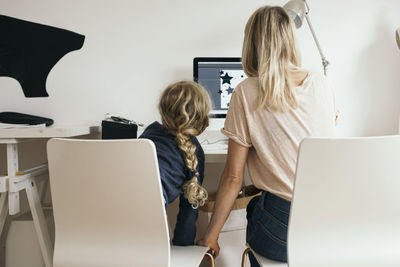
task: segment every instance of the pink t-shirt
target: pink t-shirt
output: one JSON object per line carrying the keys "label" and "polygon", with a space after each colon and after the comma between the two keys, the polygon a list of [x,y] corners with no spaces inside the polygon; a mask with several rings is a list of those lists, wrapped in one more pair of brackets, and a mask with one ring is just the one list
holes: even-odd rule
{"label": "pink t-shirt", "polygon": [[221,132],[238,143],[249,148],[247,164],[250,177],[255,187],[272,193],[280,197],[288,200],[292,199],[297,156],[300,142],[306,137],[313,136],[326,137],[335,135],[335,120],[336,112],[332,87],[323,74],[309,72],[301,86],[296,87],[299,107],[285,112],[273,112],[259,106],[258,78],[248,78],[239,84],[232,95],[224,127]]}

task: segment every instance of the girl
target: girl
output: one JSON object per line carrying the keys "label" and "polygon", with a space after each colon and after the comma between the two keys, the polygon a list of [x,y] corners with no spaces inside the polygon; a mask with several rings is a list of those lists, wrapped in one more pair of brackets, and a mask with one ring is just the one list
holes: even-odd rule
{"label": "girl", "polygon": [[165,204],[165,208],[180,195],[179,211],[174,232],[173,245],[193,245],[196,234],[196,229],[195,224],[198,214],[198,207],[204,205],[207,199],[207,191],[201,186],[204,176],[204,152],[196,137],[204,131],[208,125],[208,116],[211,106],[210,98],[204,88],[195,82],[183,81],[169,85],[164,91],[161,96],[158,108],[161,116],[162,124],[155,122],[148,126],[140,137],[149,139],[153,141],[156,147],[163,193]]}
{"label": "girl", "polygon": [[[323,75],[307,72],[300,68],[300,56],[297,50],[293,33],[294,23],[282,7],[265,6],[258,9],[249,19],[246,26],[242,53],[243,67],[248,78],[238,85],[232,95],[223,132],[229,138],[227,162],[220,181],[213,215],[204,238],[199,244],[212,248],[217,256],[219,252],[218,235],[242,186],[244,169],[247,162],[249,174],[254,186],[262,191],[261,196],[252,199],[247,208],[247,225],[246,240],[253,250],[265,257],[279,261],[287,261],[286,248],[288,220],[292,197],[298,148],[302,139],[309,136],[334,136],[335,116],[334,98],[332,88]],[[249,254],[252,267],[259,266],[252,254]]]}

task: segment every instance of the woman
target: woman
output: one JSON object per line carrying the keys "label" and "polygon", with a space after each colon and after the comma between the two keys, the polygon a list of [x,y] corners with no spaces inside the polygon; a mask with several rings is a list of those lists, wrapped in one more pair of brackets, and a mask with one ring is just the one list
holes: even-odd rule
{"label": "woman", "polygon": [[[247,215],[248,223],[246,237],[248,244],[258,253],[270,259],[287,262],[286,247],[288,219],[293,190],[296,162],[299,145],[302,139],[309,136],[334,136],[335,120],[334,98],[331,86],[322,74],[308,73],[300,68],[300,57],[295,44],[293,22],[284,9],[280,7],[265,6],[260,8],[251,16],[246,25],[242,56],[244,70],[249,78],[237,86],[232,96],[225,124],[222,131],[229,139],[227,162],[219,184],[214,212],[204,238],[198,243],[211,248],[215,253],[215,257],[219,255],[218,235],[228,216],[242,186],[246,161],[252,184],[263,192],[261,196],[254,198],[247,207]],[[258,266],[253,255],[249,255],[252,266]]]}
{"label": "woman", "polygon": [[140,137],[149,139],[153,141],[156,148],[163,193],[165,204],[165,208],[179,196],[180,197],[179,210],[177,221],[174,232],[173,244],[182,246],[187,245],[193,245],[196,234],[196,222],[198,214],[197,208],[205,204],[208,195],[206,190],[201,186],[204,176],[204,153],[196,137],[206,129],[209,123],[208,116],[211,106],[210,100],[208,95],[204,88],[195,82],[185,81],[181,81],[170,85],[164,90],[161,96],[159,104],[159,110],[162,120],[162,124],[155,122],[149,125]]}

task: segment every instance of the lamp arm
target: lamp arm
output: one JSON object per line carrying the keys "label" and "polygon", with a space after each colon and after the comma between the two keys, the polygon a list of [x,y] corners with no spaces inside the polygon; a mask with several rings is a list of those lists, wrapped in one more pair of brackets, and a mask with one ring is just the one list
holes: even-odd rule
{"label": "lamp arm", "polygon": [[308,15],[310,9],[306,0],[304,0],[305,4],[306,4],[307,10],[305,14],[306,19],[314,40],[319,52],[321,58],[324,71],[324,75],[326,75],[327,69],[328,64],[329,66],[329,62],[324,55],[318,40],[315,33],[310,19]]}

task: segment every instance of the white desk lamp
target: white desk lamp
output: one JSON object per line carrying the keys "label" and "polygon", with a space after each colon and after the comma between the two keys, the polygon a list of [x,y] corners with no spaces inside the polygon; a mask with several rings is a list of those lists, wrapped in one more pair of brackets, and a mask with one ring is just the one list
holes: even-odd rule
{"label": "white desk lamp", "polygon": [[305,17],[312,34],[314,40],[318,49],[319,53],[321,57],[324,73],[326,76],[327,67],[329,64],[329,62],[325,57],[323,53],[318,40],[316,36],[309,17],[308,14],[310,10],[310,9],[306,1],[307,0],[291,0],[288,2],[283,6],[285,9],[295,22],[296,28],[300,28],[302,25],[304,18]]}
{"label": "white desk lamp", "polygon": [[399,27],[396,31],[396,38],[397,44],[400,50],[400,29]]}

